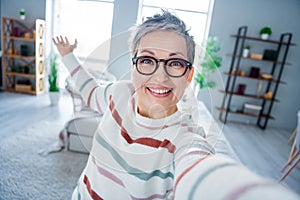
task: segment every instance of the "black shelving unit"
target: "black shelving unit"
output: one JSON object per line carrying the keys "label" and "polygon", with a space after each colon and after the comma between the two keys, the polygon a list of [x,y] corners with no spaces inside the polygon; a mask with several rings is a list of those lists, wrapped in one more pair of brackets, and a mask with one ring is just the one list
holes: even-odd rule
{"label": "black shelving unit", "polygon": [[[221,107],[217,108],[220,112],[219,119],[225,123],[227,122],[229,113],[242,116],[254,117],[258,119],[256,123],[260,128],[265,129],[267,126],[269,119],[274,119],[271,113],[274,102],[280,102],[276,99],[276,95],[279,85],[285,83],[281,79],[284,67],[289,64],[286,60],[290,46],[296,44],[291,43],[292,37],[292,33],[283,33],[278,41],[274,40],[264,40],[260,38],[247,36],[248,26],[241,26],[238,30],[236,35],[232,35],[231,37],[235,38],[235,43],[233,52],[230,56],[233,58],[231,60],[230,71],[224,74],[228,76],[225,89],[226,90],[220,92],[224,93],[224,95]],[[242,55],[245,44],[251,42],[254,46],[256,42],[264,44],[269,48],[270,44],[274,50],[276,57],[271,60],[264,57],[260,59],[249,57],[243,57]],[[250,81],[263,82],[265,85],[262,90],[264,94],[272,92],[272,96],[266,99],[265,95],[260,95],[248,93],[239,93],[236,91],[237,83],[248,78],[248,84],[254,83]],[[242,109],[236,110],[232,110],[231,107],[236,99],[234,98],[246,98],[245,103],[250,99],[254,99],[261,108],[259,112],[255,114],[246,112]],[[251,66],[245,66],[244,61],[251,62],[256,62],[260,63],[259,69],[264,68],[265,71],[268,66],[269,73],[273,78],[262,78],[260,73],[258,77],[251,77],[245,74],[240,74],[241,68],[245,68],[250,69]]]}

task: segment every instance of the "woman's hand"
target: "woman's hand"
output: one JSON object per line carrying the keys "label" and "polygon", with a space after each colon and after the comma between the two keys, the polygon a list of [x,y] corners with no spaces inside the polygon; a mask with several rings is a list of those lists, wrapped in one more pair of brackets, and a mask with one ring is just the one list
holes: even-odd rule
{"label": "woman's hand", "polygon": [[76,38],[74,44],[70,44],[67,37],[65,37],[65,40],[62,36],[58,37],[58,35],[56,38],[52,38],[52,39],[58,50],[61,56],[64,56],[71,52],[73,52],[73,51],[77,46],[77,40]]}

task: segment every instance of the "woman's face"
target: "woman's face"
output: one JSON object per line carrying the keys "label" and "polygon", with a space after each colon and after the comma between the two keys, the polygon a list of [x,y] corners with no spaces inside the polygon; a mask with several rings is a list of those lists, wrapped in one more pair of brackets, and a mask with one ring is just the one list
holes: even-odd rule
{"label": "woman's face", "polygon": [[[159,67],[155,73],[151,75],[143,75],[138,72],[135,65],[133,65],[133,72],[132,77],[138,99],[138,112],[143,116],[156,119],[165,117],[170,115],[177,111],[177,105],[176,105],[183,95],[186,88],[192,80],[192,71],[188,69],[184,76],[176,78],[170,76],[164,71],[164,62],[159,62]],[[176,33],[168,31],[157,31],[149,33],[142,38],[138,47],[137,56],[150,56],[156,59],[163,59],[178,58],[187,60],[187,48],[185,38]]]}

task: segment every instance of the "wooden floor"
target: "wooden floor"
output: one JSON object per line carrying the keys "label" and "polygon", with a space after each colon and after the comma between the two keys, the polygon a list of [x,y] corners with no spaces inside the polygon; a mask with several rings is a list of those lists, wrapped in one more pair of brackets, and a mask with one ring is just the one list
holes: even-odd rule
{"label": "wooden floor", "polygon": [[[285,130],[270,128],[263,130],[260,129],[255,126],[238,124],[236,123],[227,123],[223,128],[224,135],[239,158],[242,163],[252,170],[261,175],[278,181],[282,174],[281,168],[287,160],[291,147],[287,142],[291,133]],[[17,134],[17,130],[27,127],[42,120],[54,121],[60,121],[62,125],[70,119],[72,115],[72,100],[68,94],[63,94],[59,106],[50,107],[50,101],[47,94],[43,94],[38,96],[14,93],[0,92],[0,135],[1,139]],[[300,163],[286,179],[283,183],[287,185],[299,194],[300,194]]]}
{"label": "wooden floor", "polygon": [[[292,133],[287,130],[269,127],[265,131],[253,125],[248,125],[230,122],[225,124],[223,128],[223,132],[226,138],[230,144],[232,148],[237,155],[241,162],[253,171],[265,177],[278,181],[284,173],[281,170],[287,160],[289,156],[292,144],[288,145],[288,140]],[[286,185],[295,191],[300,195],[300,164],[298,164],[290,174],[285,179],[282,184]]]}
{"label": "wooden floor", "polygon": [[17,93],[5,92],[0,92],[0,135],[1,139],[4,139],[20,132],[16,130],[24,129],[31,126],[35,123],[37,123],[44,120],[49,121],[54,121],[61,122],[62,126],[70,119],[73,113],[72,110],[72,100],[70,96],[65,92],[61,92],[61,97],[62,97],[58,106],[51,106],[50,100],[48,94],[42,94],[38,96]]}

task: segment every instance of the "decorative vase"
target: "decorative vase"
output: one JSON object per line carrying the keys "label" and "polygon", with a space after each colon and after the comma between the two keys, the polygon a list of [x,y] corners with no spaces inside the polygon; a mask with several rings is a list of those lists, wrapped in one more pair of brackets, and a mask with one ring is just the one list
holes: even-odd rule
{"label": "decorative vase", "polygon": [[270,34],[269,36],[269,34],[261,34],[261,39],[265,40],[269,39]]}
{"label": "decorative vase", "polygon": [[238,84],[237,93],[237,94],[244,95],[245,93],[246,85],[244,84]]}
{"label": "decorative vase", "polygon": [[243,48],[243,57],[245,58],[249,57],[250,51],[250,50],[245,48],[244,50]]}
{"label": "decorative vase", "polygon": [[58,104],[59,102],[60,96],[60,92],[50,92],[49,90],[49,94],[51,105],[52,106],[54,106]]}

